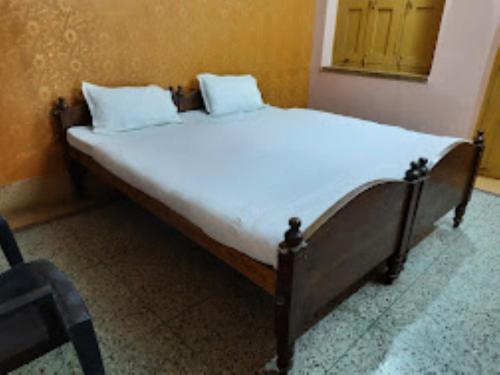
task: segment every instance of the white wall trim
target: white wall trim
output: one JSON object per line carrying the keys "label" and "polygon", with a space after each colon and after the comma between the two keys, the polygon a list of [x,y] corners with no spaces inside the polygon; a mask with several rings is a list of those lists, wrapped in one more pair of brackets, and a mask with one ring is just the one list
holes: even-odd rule
{"label": "white wall trim", "polygon": [[322,48],[321,65],[322,67],[331,65],[333,52],[334,37],[336,28],[337,15],[338,5],[338,0],[327,0],[325,15],[324,25],[324,32]]}

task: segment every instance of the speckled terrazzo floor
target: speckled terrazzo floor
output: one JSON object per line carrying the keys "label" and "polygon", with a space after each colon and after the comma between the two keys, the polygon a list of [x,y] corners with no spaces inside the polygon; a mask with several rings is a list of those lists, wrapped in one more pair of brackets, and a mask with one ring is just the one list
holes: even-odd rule
{"label": "speckled terrazzo floor", "polygon": [[[93,315],[108,374],[217,374],[222,373],[251,374],[262,368],[274,355],[272,299],[235,272],[144,211],[126,201],[119,201],[104,207],[16,233],[27,260],[43,257],[50,259],[71,276],[85,298]],[[463,226],[458,230],[451,230],[449,217],[443,219],[433,234],[412,251],[402,277],[391,287],[368,284],[302,337],[297,343],[295,374],[403,374],[448,373],[485,374],[500,373],[500,198],[476,191]],[[70,374],[81,373],[72,347],[67,345],[18,370],[15,374]],[[6,262],[0,257],[0,271],[6,268]]]}

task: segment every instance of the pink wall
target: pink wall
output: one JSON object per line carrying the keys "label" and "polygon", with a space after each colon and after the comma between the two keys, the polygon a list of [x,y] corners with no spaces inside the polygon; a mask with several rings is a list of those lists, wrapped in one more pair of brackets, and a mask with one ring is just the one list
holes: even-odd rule
{"label": "pink wall", "polygon": [[[433,66],[428,82],[422,83],[383,78],[327,72],[320,72],[321,62],[328,58],[330,51],[322,46],[330,43],[334,23],[330,19],[337,0],[317,0],[316,25],[309,100],[310,107],[391,124],[399,125],[412,129],[438,134],[445,134],[464,137],[469,137],[474,129],[489,71],[494,54],[500,45],[500,0],[447,0]],[[325,16],[328,8],[329,16]]]}

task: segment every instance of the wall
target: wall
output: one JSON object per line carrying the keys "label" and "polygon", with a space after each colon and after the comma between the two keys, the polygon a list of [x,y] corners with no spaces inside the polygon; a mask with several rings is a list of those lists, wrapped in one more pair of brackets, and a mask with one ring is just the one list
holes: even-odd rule
{"label": "wall", "polygon": [[447,0],[433,66],[428,82],[422,83],[374,77],[352,75],[340,73],[320,72],[320,67],[330,60],[337,0],[317,0],[317,6],[309,105],[315,108],[368,119],[390,124],[402,125],[408,128],[432,133],[468,137],[475,127],[488,72],[493,55],[494,37],[500,21],[500,0]]}
{"label": "wall", "polygon": [[73,97],[79,94],[79,85],[83,79],[105,85],[144,84],[148,83],[193,85],[194,76],[201,71],[224,73],[250,72],[258,78],[265,98],[269,103],[285,106],[305,106],[307,102],[313,25],[315,4],[313,0],[254,0],[250,1],[215,0],[0,0],[0,186],[22,179],[59,173],[62,169],[61,147],[52,127],[49,113],[53,102],[59,96]]}

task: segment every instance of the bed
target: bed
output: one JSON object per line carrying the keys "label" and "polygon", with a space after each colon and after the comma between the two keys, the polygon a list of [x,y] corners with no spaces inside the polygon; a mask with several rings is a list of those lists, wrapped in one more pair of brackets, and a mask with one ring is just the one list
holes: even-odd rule
{"label": "bed", "polygon": [[436,220],[455,208],[454,227],[459,225],[465,213],[484,146],[482,132],[473,142],[447,137],[438,137],[348,117],[301,109],[285,110],[268,106],[258,111],[213,119],[203,111],[203,102],[198,91],[185,93],[179,88],[173,95],[184,123],[107,136],[96,134],[86,125],[92,122],[85,103],[69,106],[63,98],[58,100],[54,113],[62,132],[70,174],[78,192],[83,194],[83,177],[86,171],[91,171],[205,248],[275,297],[276,310],[277,364],[279,373],[286,373],[292,366],[295,340],[326,313],[370,279],[378,277],[390,285],[402,271],[408,251],[431,231]]}

